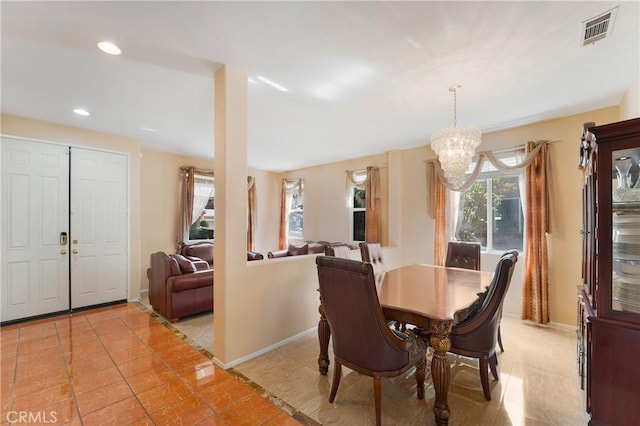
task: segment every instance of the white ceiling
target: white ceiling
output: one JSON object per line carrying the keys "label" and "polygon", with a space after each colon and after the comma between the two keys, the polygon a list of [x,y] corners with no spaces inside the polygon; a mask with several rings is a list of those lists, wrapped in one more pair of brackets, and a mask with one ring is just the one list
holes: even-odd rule
{"label": "white ceiling", "polygon": [[[591,2],[160,2],[1,2],[1,108],[4,113],[137,138],[147,148],[213,159],[213,72],[223,63],[246,72],[249,77],[248,146],[249,166],[264,170],[281,171],[427,144],[433,131],[453,125],[453,97],[447,88],[458,83],[458,125],[476,125],[486,132],[619,104],[626,90],[639,78],[640,48],[639,1]],[[581,23],[619,5],[612,36],[587,47],[581,47]],[[96,42],[107,39],[117,43],[124,50],[122,56],[109,56],[96,49]],[[289,89],[284,93],[257,80],[260,75]],[[71,110],[81,106],[92,112],[88,118],[75,115]]]}

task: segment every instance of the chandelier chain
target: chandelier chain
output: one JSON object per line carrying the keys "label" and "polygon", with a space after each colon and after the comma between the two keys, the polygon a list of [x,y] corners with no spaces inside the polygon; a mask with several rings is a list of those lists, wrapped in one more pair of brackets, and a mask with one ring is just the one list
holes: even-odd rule
{"label": "chandelier chain", "polygon": [[453,90],[454,100],[454,127],[457,127],[457,89],[455,90]]}

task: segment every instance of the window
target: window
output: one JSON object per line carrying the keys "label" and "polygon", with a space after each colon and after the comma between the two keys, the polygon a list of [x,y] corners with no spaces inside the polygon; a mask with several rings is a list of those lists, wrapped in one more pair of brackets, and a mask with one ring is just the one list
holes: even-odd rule
{"label": "window", "polygon": [[[476,182],[468,189],[460,194],[460,199],[455,237],[461,241],[481,242],[483,249],[490,251],[503,251],[511,249],[523,250],[524,232],[524,220],[518,174],[507,175],[500,173],[489,162],[485,162],[483,169]],[[508,154],[500,156],[500,160],[507,164],[516,164],[516,155],[512,152]],[[470,171],[475,166],[471,164]]]}
{"label": "window", "polygon": [[303,237],[303,201],[304,197],[301,191],[296,190],[289,194],[290,198],[289,203],[287,226],[287,240],[301,240]]}
{"label": "window", "polygon": [[290,241],[303,240],[304,222],[304,204],[303,179],[283,179],[281,198],[282,202],[280,212],[279,245],[280,249],[286,248]]}
{"label": "window", "polygon": [[215,199],[214,178],[211,176],[195,173],[194,176],[194,190],[192,210],[192,223],[189,232],[189,240],[212,240],[214,236],[215,210],[214,203]]}
{"label": "window", "polygon": [[[362,242],[366,241],[366,187],[360,187],[353,185],[351,189],[350,204],[350,218],[351,240],[355,242]],[[361,171],[353,172],[353,180],[356,182],[364,182],[367,177],[366,169]]]}

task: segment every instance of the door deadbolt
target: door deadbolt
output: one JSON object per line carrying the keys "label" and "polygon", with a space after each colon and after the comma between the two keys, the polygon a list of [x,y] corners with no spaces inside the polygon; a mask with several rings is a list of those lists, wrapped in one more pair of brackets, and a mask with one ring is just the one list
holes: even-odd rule
{"label": "door deadbolt", "polygon": [[60,240],[60,245],[65,246],[63,245],[67,245],[68,240],[67,233],[65,232],[61,232],[59,242]]}

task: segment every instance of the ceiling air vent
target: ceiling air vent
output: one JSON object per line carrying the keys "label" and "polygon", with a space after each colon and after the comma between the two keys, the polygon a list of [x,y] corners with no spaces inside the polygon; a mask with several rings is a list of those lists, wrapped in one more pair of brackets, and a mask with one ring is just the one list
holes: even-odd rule
{"label": "ceiling air vent", "polygon": [[611,35],[617,11],[617,7],[590,19],[582,22],[582,46],[592,44]]}

